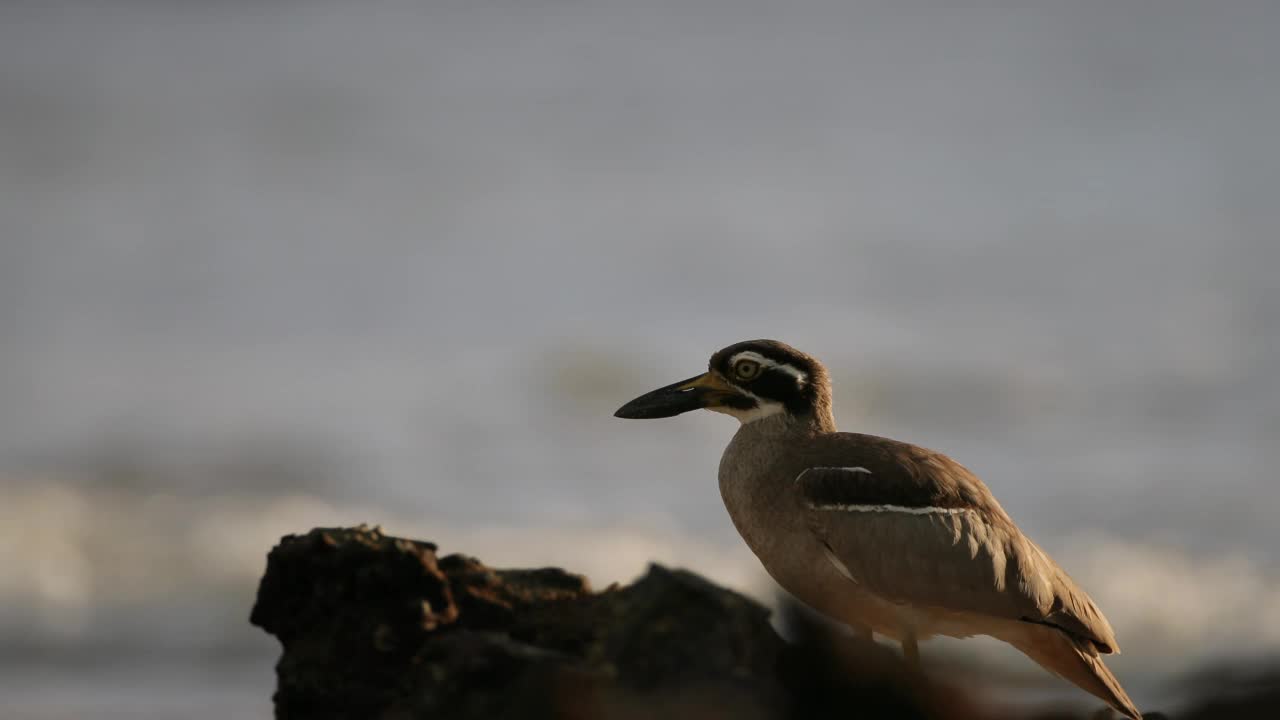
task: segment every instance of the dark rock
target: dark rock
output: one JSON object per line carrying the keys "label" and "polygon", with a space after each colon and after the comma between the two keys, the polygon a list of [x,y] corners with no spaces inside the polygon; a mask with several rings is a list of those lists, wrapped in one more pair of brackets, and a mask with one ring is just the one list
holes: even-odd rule
{"label": "dark rock", "polygon": [[706,717],[708,708],[734,709],[734,717],[762,716],[761,710],[780,706],[777,686],[772,681],[780,641],[768,623],[768,611],[756,602],[720,588],[691,573],[653,566],[645,577],[628,587],[593,594],[585,578],[556,569],[495,570],[460,554],[437,559],[435,545],[386,537],[376,528],[349,529],[317,529],[304,536],[288,536],[271,552],[250,621],[278,637],[283,645],[275,703],[277,718],[568,718],[635,717],[636,708],[664,706],[678,717]]}
{"label": "dark rock", "polygon": [[1228,717],[1233,720],[1272,720],[1280,716],[1280,663],[1275,662],[1277,658],[1268,663],[1223,663],[1215,667],[1202,670],[1186,680],[1184,684],[1193,690],[1194,698],[1178,717],[1183,720],[1215,720]]}
{"label": "dark rock", "polygon": [[964,720],[981,717],[966,693],[907,667],[896,651],[874,642],[860,642],[832,630],[809,612],[792,605],[783,605],[783,620],[792,641],[782,648],[777,667],[779,680],[787,692],[787,717],[817,720],[825,718],[845,720],[855,708],[857,718],[945,718],[949,720]]}
{"label": "dark rock", "polygon": [[277,666],[279,685],[275,698],[277,717],[374,717],[397,698],[400,691],[387,680],[402,676],[433,631],[454,623],[458,617],[449,582],[437,564],[434,544],[389,538],[364,526],[354,529],[317,529],[304,536],[287,536],[270,554],[250,621],[279,638],[285,650]]}
{"label": "dark rock", "polygon": [[[517,718],[570,720],[839,718],[845,720],[929,718],[951,720],[1008,717],[979,711],[970,693],[907,668],[898,653],[877,644],[856,639],[784,604],[789,643],[776,635],[764,606],[686,571],[653,566],[634,584],[593,593],[585,578],[557,569],[495,570],[470,557],[457,554],[438,559],[435,544],[385,537],[378,528],[360,528],[316,529],[303,536],[286,536],[270,554],[250,621],[279,638],[284,650],[277,667],[276,717],[282,720],[375,720]],[[1273,717],[1278,682],[1269,676],[1257,687],[1193,704],[1186,717]],[[1070,718],[1070,713],[1039,716]]]}

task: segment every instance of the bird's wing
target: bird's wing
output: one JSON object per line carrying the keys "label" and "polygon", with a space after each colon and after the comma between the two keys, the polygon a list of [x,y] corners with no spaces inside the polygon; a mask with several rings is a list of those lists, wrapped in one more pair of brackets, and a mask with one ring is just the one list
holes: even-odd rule
{"label": "bird's wing", "polygon": [[843,443],[823,449],[796,478],[797,495],[809,527],[823,544],[828,558],[843,575],[890,601],[1050,625],[1091,644],[1101,653],[1118,652],[1114,633],[1094,603],[1049,556],[1019,530],[976,476],[943,454],[880,438],[842,434]]}

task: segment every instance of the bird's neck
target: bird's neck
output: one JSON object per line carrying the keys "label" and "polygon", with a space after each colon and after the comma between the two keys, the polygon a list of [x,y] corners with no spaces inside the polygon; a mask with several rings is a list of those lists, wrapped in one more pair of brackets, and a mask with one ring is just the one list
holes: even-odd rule
{"label": "bird's neck", "polygon": [[791,435],[816,435],[836,432],[836,425],[829,406],[817,407],[814,412],[797,415],[783,412],[771,415],[742,424],[738,434],[763,437]]}
{"label": "bird's neck", "polygon": [[832,433],[837,432],[836,424],[830,401],[828,400],[818,403],[811,414],[806,418],[811,429],[815,434]]}

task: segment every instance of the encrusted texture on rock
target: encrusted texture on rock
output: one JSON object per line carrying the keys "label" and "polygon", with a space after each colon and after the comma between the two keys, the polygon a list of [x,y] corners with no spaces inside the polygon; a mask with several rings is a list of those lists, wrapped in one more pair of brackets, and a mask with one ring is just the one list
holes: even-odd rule
{"label": "encrusted texture on rock", "polygon": [[[824,677],[818,656],[785,644],[769,624],[769,611],[755,601],[722,588],[693,573],[654,566],[634,584],[593,592],[585,578],[558,569],[496,570],[461,554],[438,558],[435,544],[386,537],[379,529],[364,527],[317,529],[305,535],[285,537],[270,554],[251,621],[279,638],[285,650],[277,667],[276,716],[282,720],[329,718],[669,718],[771,718],[818,714],[830,688],[813,684]],[[894,717],[938,716],[927,709],[944,701],[913,686],[892,690]],[[875,666],[901,670],[895,655],[869,645]]]}
{"label": "encrusted texture on rock", "polygon": [[[690,572],[655,566],[631,585],[593,592],[585,578],[557,569],[497,570],[463,554],[438,557],[434,544],[387,537],[376,527],[318,529],[286,537],[271,551],[250,621],[279,638],[284,650],[277,666],[276,717],[282,720],[382,720],[522,718],[584,720],[756,718],[933,718],[955,720],[1010,716],[981,710],[970,694],[907,668],[895,651],[824,629],[795,612],[786,613],[792,642],[784,642],[773,630],[766,607]],[[1246,706],[1228,697],[1235,717],[1270,717],[1249,712],[1270,697],[1254,693]],[[1204,705],[1196,717],[1211,717],[1220,705]],[[1068,712],[1043,717],[1072,718]]]}

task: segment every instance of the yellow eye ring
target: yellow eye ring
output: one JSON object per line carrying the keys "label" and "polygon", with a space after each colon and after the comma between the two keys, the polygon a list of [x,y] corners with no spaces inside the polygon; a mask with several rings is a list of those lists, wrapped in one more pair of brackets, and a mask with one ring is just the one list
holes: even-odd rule
{"label": "yellow eye ring", "polygon": [[751,360],[741,360],[734,365],[733,370],[734,374],[738,379],[745,380],[751,380],[758,376],[761,370],[761,366],[758,362]]}

